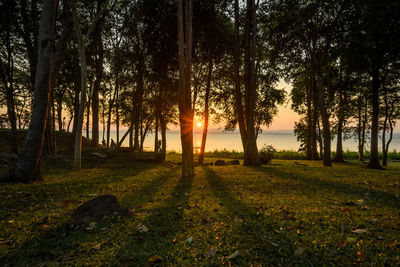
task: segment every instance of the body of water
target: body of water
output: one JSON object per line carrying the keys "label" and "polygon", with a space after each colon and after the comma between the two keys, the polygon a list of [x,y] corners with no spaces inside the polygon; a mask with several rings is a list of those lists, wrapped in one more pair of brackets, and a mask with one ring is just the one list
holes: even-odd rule
{"label": "body of water", "polygon": [[[258,136],[257,143],[259,148],[265,144],[267,145],[271,145],[278,150],[291,150],[296,151],[299,149],[300,145],[292,131],[265,131]],[[207,137],[206,147],[206,151],[221,150],[225,149],[230,150],[243,151],[240,135],[239,133],[210,132]],[[167,151],[173,151],[180,152],[181,148],[180,133],[177,131],[169,131],[167,134]],[[343,149],[346,151],[358,151],[356,139],[349,139],[343,141]],[[392,142],[391,142],[389,150],[391,151],[395,150],[400,151],[400,133],[394,133]],[[152,150],[154,146],[154,134],[148,134],[145,140],[144,146],[145,150]],[[193,142],[195,146],[201,146],[202,133],[194,133]],[[128,136],[124,141],[122,146],[129,146]],[[332,142],[332,150],[336,150],[336,138]],[[116,132],[111,130],[111,138],[116,139]],[[122,137],[126,130],[121,130],[120,134],[120,138]],[[369,149],[369,141],[366,145],[366,149]],[[379,149],[381,149],[381,144],[379,141]]]}

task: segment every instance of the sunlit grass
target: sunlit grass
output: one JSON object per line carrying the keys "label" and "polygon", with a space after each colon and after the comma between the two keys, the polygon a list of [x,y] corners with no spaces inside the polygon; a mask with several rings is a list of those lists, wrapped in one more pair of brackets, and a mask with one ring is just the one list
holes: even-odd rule
{"label": "sunlit grass", "polygon": [[[125,154],[102,162],[86,161],[86,168],[79,172],[71,171],[69,163],[61,164],[46,164],[47,176],[45,182],[28,185],[20,184],[0,184],[0,264],[23,265],[102,265],[144,265],[151,256],[160,255],[164,265],[207,265],[229,263],[228,257],[239,250],[239,255],[230,263],[244,265],[259,263],[270,265],[349,265],[354,263],[384,265],[389,264],[394,265],[399,262],[400,240],[400,183],[400,163],[392,163],[386,171],[369,170],[355,161],[350,163],[336,164],[331,168],[323,168],[321,162],[274,160],[272,165],[255,168],[239,166],[213,167],[196,167],[196,176],[182,181],[180,177],[179,154],[170,154],[164,164],[140,163],[131,162]],[[135,216],[127,219],[114,218],[101,224],[91,231],[79,229],[66,235],[65,226],[72,209],[97,195],[113,193],[123,206],[131,210]],[[204,255],[212,248],[217,248],[216,255],[208,258]],[[150,230],[143,233],[137,229],[141,223]],[[357,229],[367,229],[365,234],[352,233]]]}

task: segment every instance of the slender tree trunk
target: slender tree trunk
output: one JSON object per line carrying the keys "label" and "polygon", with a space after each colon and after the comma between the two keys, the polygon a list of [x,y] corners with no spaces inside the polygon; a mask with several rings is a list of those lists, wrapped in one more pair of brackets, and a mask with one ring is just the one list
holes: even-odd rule
{"label": "slender tree trunk", "polygon": [[[385,143],[385,147],[383,155],[383,165],[386,166],[387,166],[387,159],[389,150],[389,146],[392,140],[393,136],[393,132],[394,128],[392,120],[392,116],[390,114],[389,119],[389,130],[390,128],[389,138],[386,144]],[[392,112],[394,108],[394,107],[392,102]]]}
{"label": "slender tree trunk", "polygon": [[44,139],[44,135],[48,118],[48,114],[51,86],[51,82],[54,64],[54,36],[56,20],[56,16],[58,5],[58,1],[54,0],[44,0],[40,22],[39,33],[39,58],[36,70],[32,115],[30,125],[24,143],[24,148],[13,168],[9,172],[6,179],[12,181],[19,181],[27,183],[42,179],[41,166],[41,156]]}
{"label": "slender tree trunk", "polygon": [[246,153],[244,156],[244,166],[255,166],[260,165],[256,140],[255,123],[254,119],[255,119],[254,113],[255,105],[257,101],[256,86],[256,68],[255,64],[256,52],[256,11],[255,0],[247,0],[247,5],[246,36],[245,34],[246,42],[245,56],[246,88],[246,102],[245,100],[247,138],[246,149]]}
{"label": "slender tree trunk", "polygon": [[116,76],[116,82],[115,87],[116,95],[115,104],[116,122],[116,135],[117,145],[119,142],[119,129],[120,124],[119,109],[119,74],[117,71]]}
{"label": "slender tree trunk", "polygon": [[375,68],[372,73],[372,92],[371,96],[372,106],[372,115],[371,122],[372,120],[371,131],[371,150],[370,159],[368,165],[369,168],[376,169],[383,169],[379,162],[378,153],[378,132],[379,110],[379,86],[380,88],[379,70]]}
{"label": "slender tree trunk", "polygon": [[204,118],[203,130],[201,146],[199,155],[198,162],[199,165],[203,165],[204,161],[205,148],[208,129],[209,113],[209,97],[211,85],[213,66],[213,60],[211,56],[210,57],[208,67],[207,85],[206,86],[205,97]]}
{"label": "slender tree trunk", "polygon": [[334,160],[336,162],[344,162],[343,149],[342,141],[343,139],[343,134],[344,114],[344,101],[342,92],[339,92],[339,109],[337,117],[338,117],[337,141],[336,152]]}
{"label": "slender tree trunk", "polygon": [[18,154],[17,124],[17,120],[15,108],[14,93],[14,81],[13,77],[14,71],[13,55],[11,45],[11,17],[14,11],[12,11],[15,7],[14,1],[10,1],[7,3],[10,9],[10,13],[7,13],[7,18],[8,22],[5,26],[4,31],[6,35],[6,42],[5,46],[7,55],[7,63],[3,63],[0,57],[0,76],[3,82],[3,85],[6,91],[7,113],[11,129],[10,136],[10,148],[12,153]]}
{"label": "slender tree trunk", "polygon": [[[110,147],[110,132],[111,124],[112,114],[113,104],[115,100],[116,95],[116,91],[114,91],[114,94],[112,100],[110,95],[109,106],[108,112],[107,127],[107,147]],[[111,86],[110,88],[112,88]]]}
{"label": "slender tree trunk", "polygon": [[159,124],[158,107],[156,106],[158,106],[156,103],[155,112],[155,131],[154,148],[154,152],[158,152],[159,150],[158,140],[159,138],[158,139]]}
{"label": "slender tree trunk", "polygon": [[[186,0],[185,22],[183,19],[183,9],[182,0],[178,0],[177,10],[178,24],[178,38],[179,48],[178,52],[179,64],[179,83],[178,98],[179,116],[181,136],[182,152],[182,177],[189,177],[194,175],[193,146],[193,112],[191,104],[191,65],[192,43],[192,18],[193,14],[192,7],[192,0]],[[185,27],[185,33],[184,30],[184,25]]]}
{"label": "slender tree trunk", "polygon": [[18,154],[18,143],[17,138],[18,132],[17,134],[16,117],[15,109],[14,96],[14,91],[12,83],[10,83],[10,86],[6,86],[6,90],[7,108],[7,113],[11,128],[11,133],[10,131],[11,136],[10,140],[11,150],[12,153]]}
{"label": "slender tree trunk", "polygon": [[[95,44],[96,49],[95,68],[96,75],[94,84],[93,88],[92,105],[92,146],[97,147],[99,143],[99,95],[100,87],[103,76],[103,66],[104,52],[102,36],[101,31],[102,33],[102,20],[97,23],[97,24],[93,32],[93,41]],[[100,0],[97,3],[97,13],[101,12],[101,7],[104,1]]]}
{"label": "slender tree trunk", "polygon": [[59,131],[63,131],[64,130],[63,127],[62,110],[62,96],[57,96],[57,115],[58,129]]}
{"label": "slender tree trunk", "polygon": [[320,86],[319,91],[319,97],[318,95],[319,100],[323,130],[323,145],[324,143],[323,150],[323,165],[327,167],[332,166],[331,155],[331,139],[330,128],[329,115],[327,111],[326,105],[323,94],[322,88]]}
{"label": "slender tree trunk", "polygon": [[311,160],[313,159],[312,142],[312,131],[315,130],[311,127],[313,127],[312,114],[311,95],[310,90],[311,92],[311,89],[307,87],[306,89],[306,93],[307,113],[307,128],[306,147],[306,158],[307,160]]}
{"label": "slender tree trunk", "polygon": [[161,113],[160,118],[161,135],[162,141],[161,156],[161,160],[164,161],[165,161],[166,155],[166,143],[167,139],[166,136],[167,124],[165,118],[163,114],[162,115]]}
{"label": "slender tree trunk", "polygon": [[83,121],[86,102],[87,86],[87,71],[86,58],[85,51],[86,45],[80,30],[80,26],[78,21],[77,12],[75,8],[74,17],[74,26],[75,32],[78,42],[79,58],[81,70],[80,69],[81,77],[81,86],[80,103],[77,121],[77,125],[75,134],[74,149],[74,156],[73,167],[76,171],[81,169],[81,163],[82,141],[82,135]]}

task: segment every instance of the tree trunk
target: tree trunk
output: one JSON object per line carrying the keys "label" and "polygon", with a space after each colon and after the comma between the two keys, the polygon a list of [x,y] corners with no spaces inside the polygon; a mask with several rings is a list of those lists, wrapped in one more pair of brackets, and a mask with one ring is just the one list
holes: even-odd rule
{"label": "tree trunk", "polygon": [[203,130],[201,146],[199,155],[198,162],[199,165],[203,165],[204,161],[205,148],[208,129],[209,113],[209,97],[211,85],[213,66],[213,60],[211,56],[210,56],[208,68],[208,73],[206,89],[205,96],[204,118]]}
{"label": "tree trunk", "polygon": [[[101,33],[102,31],[102,21],[99,21],[94,29],[93,34],[93,41],[95,44],[96,53],[95,64],[95,75],[96,75],[94,84],[93,88],[92,105],[92,143],[91,143],[93,147],[97,147],[99,143],[99,95],[100,87],[103,76],[103,67],[104,51],[102,37]],[[101,7],[104,1],[100,0],[97,3],[97,13],[101,12]]]}
{"label": "tree trunk", "polygon": [[161,136],[162,140],[161,155],[161,160],[164,161],[165,161],[166,155],[166,136],[167,124],[163,114],[161,114],[160,117]]}
{"label": "tree trunk", "polygon": [[246,115],[246,124],[247,134],[246,153],[244,156],[244,166],[257,166],[260,164],[256,140],[254,108],[257,100],[256,87],[256,68],[255,64],[256,52],[256,11],[255,0],[247,0],[247,9],[246,32],[245,37],[246,41],[245,58],[245,65],[246,79],[245,83],[246,91],[245,107]]}
{"label": "tree trunk", "polygon": [[[179,83],[178,98],[179,116],[181,136],[182,152],[182,177],[190,177],[194,175],[193,146],[193,112],[191,102],[191,65],[192,43],[192,18],[193,14],[192,5],[192,0],[186,0],[185,22],[183,19],[183,9],[182,0],[178,0],[177,10],[178,26],[178,38],[179,48],[178,52],[179,64]],[[184,35],[184,25],[186,29]]]}
{"label": "tree trunk", "polygon": [[342,92],[339,92],[339,110],[337,115],[338,119],[337,140],[336,152],[334,160],[336,162],[344,162],[343,149],[342,141],[343,139],[343,134],[344,114],[344,101]]}
{"label": "tree trunk", "polygon": [[18,132],[17,134],[16,117],[15,109],[14,96],[14,92],[13,85],[14,84],[10,83],[10,86],[6,86],[6,90],[7,108],[7,113],[11,128],[11,133],[10,131],[11,139],[10,137],[11,152],[13,153],[18,154],[18,145],[17,138]]}
{"label": "tree trunk", "polygon": [[[155,116],[155,131],[154,148],[154,152],[158,152],[159,150],[158,136],[159,128],[159,100],[160,100],[158,96],[155,96],[156,99],[155,104],[156,104],[154,108],[156,109],[154,110]],[[162,89],[160,88],[159,88],[160,90]]]}
{"label": "tree trunk", "polygon": [[330,128],[329,115],[327,111],[326,104],[324,98],[323,90],[320,86],[319,89],[319,96],[318,94],[319,102],[319,110],[321,111],[321,115],[323,130],[323,165],[327,167],[328,167],[332,166],[331,155],[331,139]]}
{"label": "tree trunk", "polygon": [[39,33],[39,53],[38,62],[36,70],[33,102],[32,115],[29,127],[24,144],[24,148],[13,168],[9,172],[6,178],[11,181],[19,181],[27,183],[38,180],[42,180],[41,165],[41,156],[44,139],[44,135],[48,118],[48,114],[51,86],[51,82],[54,64],[54,36],[56,20],[56,16],[58,5],[58,1],[54,0],[44,0],[40,22]]}
{"label": "tree trunk", "polygon": [[380,164],[378,156],[378,131],[379,109],[379,86],[380,88],[379,69],[374,69],[372,73],[372,92],[371,96],[372,108],[372,115],[371,122],[372,120],[371,131],[371,149],[370,159],[368,165],[369,168],[376,169],[383,169]]}
{"label": "tree trunk", "polygon": [[74,26],[75,32],[78,42],[79,58],[81,70],[80,69],[81,77],[81,86],[80,103],[78,116],[77,121],[77,125],[75,134],[74,149],[74,156],[73,167],[76,171],[81,169],[81,163],[82,141],[82,135],[83,121],[86,103],[87,85],[87,71],[86,58],[85,51],[86,45],[80,30],[80,26],[78,20],[78,16],[77,11],[75,8],[74,17]]}
{"label": "tree trunk", "polygon": [[235,0],[234,8],[235,20],[235,31],[234,36],[235,34],[234,47],[234,73],[235,95],[235,112],[237,117],[239,128],[243,149],[243,150],[246,155],[247,147],[247,132],[244,118],[244,114],[242,100],[242,96],[240,78],[240,52],[239,45],[240,47],[239,30],[239,5],[238,0]]}
{"label": "tree trunk", "polygon": [[115,91],[116,93],[115,103],[116,121],[116,135],[117,145],[119,142],[119,130],[120,126],[119,109],[119,74],[117,70],[116,77]]}

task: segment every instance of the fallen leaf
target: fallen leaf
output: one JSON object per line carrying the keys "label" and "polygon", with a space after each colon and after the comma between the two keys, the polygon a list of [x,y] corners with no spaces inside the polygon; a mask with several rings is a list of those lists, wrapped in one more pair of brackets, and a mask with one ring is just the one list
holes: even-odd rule
{"label": "fallen leaf", "polygon": [[101,244],[99,243],[95,245],[91,248],[93,249],[98,250],[101,248]]}
{"label": "fallen leaf", "polygon": [[95,222],[90,222],[89,225],[84,229],[90,231],[94,229],[95,228],[96,228],[97,223]]}
{"label": "fallen leaf", "polygon": [[358,229],[351,231],[354,233],[360,234],[363,234],[368,232],[367,229]]}
{"label": "fallen leaf", "polygon": [[276,246],[274,247],[279,247],[279,244],[275,243],[271,241],[271,245]]}
{"label": "fallen leaf", "polygon": [[193,237],[189,237],[186,241],[186,242],[191,243],[193,241]]}
{"label": "fallen leaf", "polygon": [[50,226],[46,224],[42,224],[40,227],[41,230],[44,231],[49,231],[50,230]]}
{"label": "fallen leaf", "polygon": [[240,253],[241,252],[237,251],[235,252],[227,258],[229,259],[227,260],[231,260],[234,259],[239,256]]}
{"label": "fallen leaf", "polygon": [[154,264],[157,263],[161,263],[162,261],[162,257],[158,255],[155,255],[153,256],[148,259],[148,263]]}
{"label": "fallen leaf", "polygon": [[216,247],[211,248],[209,251],[208,250],[205,254],[205,256],[207,259],[210,258],[214,257],[216,253],[218,250],[218,248]]}
{"label": "fallen leaf", "polygon": [[302,247],[298,247],[294,252],[294,255],[297,257],[302,255],[305,251],[306,250]]}
{"label": "fallen leaf", "polygon": [[149,229],[144,225],[143,224],[139,224],[137,228],[140,233],[144,233],[148,232]]}

